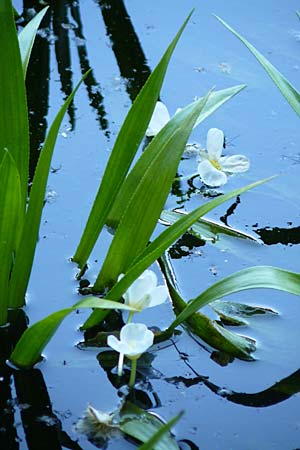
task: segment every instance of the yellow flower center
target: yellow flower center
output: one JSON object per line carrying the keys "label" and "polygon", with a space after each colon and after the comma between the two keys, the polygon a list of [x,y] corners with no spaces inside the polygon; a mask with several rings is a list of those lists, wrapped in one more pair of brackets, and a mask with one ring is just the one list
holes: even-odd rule
{"label": "yellow flower center", "polygon": [[216,160],[211,159],[209,160],[210,162],[213,166],[215,168],[218,170],[222,170],[222,168],[218,161]]}

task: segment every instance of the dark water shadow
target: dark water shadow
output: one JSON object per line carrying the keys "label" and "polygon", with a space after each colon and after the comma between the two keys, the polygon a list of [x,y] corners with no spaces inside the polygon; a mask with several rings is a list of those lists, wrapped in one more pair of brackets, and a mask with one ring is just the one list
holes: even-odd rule
{"label": "dark water shadow", "polygon": [[300,225],[299,227],[287,228],[274,227],[270,227],[260,228],[254,229],[255,233],[259,235],[264,244],[269,245],[283,244],[284,245],[293,245],[300,244]]}
{"label": "dark water shadow", "polygon": [[151,72],[139,40],[125,6],[123,0],[98,0],[98,1],[109,38],[112,44],[112,49],[115,55],[120,71],[121,75],[126,81],[126,89],[131,100],[133,101],[145,83]]}

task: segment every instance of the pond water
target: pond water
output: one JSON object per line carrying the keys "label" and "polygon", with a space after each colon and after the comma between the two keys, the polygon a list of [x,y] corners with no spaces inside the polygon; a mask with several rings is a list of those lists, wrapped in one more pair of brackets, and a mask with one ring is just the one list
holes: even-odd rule
{"label": "pond water", "polygon": [[[239,2],[235,0],[202,2],[173,0],[152,1],[124,0],[84,0],[76,2],[62,1],[53,3],[38,35],[28,73],[27,84],[32,136],[31,166],[33,171],[47,126],[66,97],[86,70],[92,68],[91,75],[81,87],[63,123],[54,155],[35,260],[29,287],[26,312],[31,324],[58,309],[70,306],[79,299],[76,265],[70,262],[79,240],[118,130],[133,100],[190,10],[196,8],[172,58],[161,95],[171,114],[215,86],[219,89],[245,83],[248,87],[195,129],[190,141],[205,144],[208,128],[217,127],[225,131],[228,154],[243,153],[251,159],[251,168],[247,173],[230,178],[224,189],[206,190],[196,178],[192,185],[183,180],[173,185],[167,208],[184,207],[190,210],[202,204],[211,196],[275,174],[279,175],[276,179],[213,211],[209,217],[259,238],[259,243],[233,238],[221,238],[217,246],[183,238],[170,250],[170,260],[183,298],[188,301],[215,282],[236,271],[254,265],[272,265],[294,271],[298,270],[300,236],[298,119],[253,57],[211,14],[217,14],[238,30],[279,68],[295,86],[299,80],[300,62],[300,23],[295,13],[299,3],[293,0]],[[234,295],[230,300],[268,307],[277,311],[280,315],[250,318],[248,326],[234,330],[258,341],[254,362],[237,360],[227,361],[198,339],[184,332],[172,343],[153,353],[151,369],[145,370],[134,393],[136,402],[167,420],[183,409],[185,414],[175,428],[175,436],[182,449],[221,450],[295,450],[300,448],[300,390],[299,329],[300,307],[299,298],[280,292],[261,290]],[[88,316],[88,312],[81,311],[66,320],[44,352],[45,359],[31,371],[3,374],[1,401],[2,409],[0,447],[4,449],[91,449],[96,447],[74,429],[88,403],[100,410],[113,411],[120,402],[114,372],[106,371],[99,364],[97,348],[80,349],[75,345],[84,339],[79,327]],[[174,319],[171,304],[167,304],[141,314],[140,320],[163,329]],[[86,277],[92,284],[112,238],[106,230],[91,256]],[[27,17],[40,8],[39,2],[17,0],[14,6]],[[178,173],[184,176],[196,172],[197,156],[184,157]],[[108,450],[133,449],[136,445],[123,439],[108,443]],[[203,312],[214,319],[213,311],[207,306]]]}

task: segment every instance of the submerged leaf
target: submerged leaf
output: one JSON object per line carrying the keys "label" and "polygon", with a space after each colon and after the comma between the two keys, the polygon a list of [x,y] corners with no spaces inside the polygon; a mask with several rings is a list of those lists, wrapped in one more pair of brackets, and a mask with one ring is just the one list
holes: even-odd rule
{"label": "submerged leaf", "polygon": [[[162,420],[158,416],[148,412],[129,402],[126,402],[120,412],[120,429],[128,435],[142,442],[147,442],[159,431],[164,424]],[[161,436],[159,442],[155,443],[151,449],[160,450],[180,450],[176,442],[169,432],[167,432]]]}
{"label": "submerged leaf", "polygon": [[241,318],[248,317],[259,315],[279,315],[275,310],[268,308],[252,305],[237,303],[226,301],[217,300],[211,303],[210,305],[214,311],[218,314],[223,322],[232,325],[247,325],[247,321]]}

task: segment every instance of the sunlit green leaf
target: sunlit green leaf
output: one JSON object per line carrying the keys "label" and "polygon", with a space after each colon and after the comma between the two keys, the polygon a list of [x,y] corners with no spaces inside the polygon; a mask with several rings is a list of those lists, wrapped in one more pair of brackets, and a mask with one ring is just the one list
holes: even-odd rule
{"label": "sunlit green leaf", "polygon": [[31,367],[40,359],[42,351],[55,333],[58,328],[65,317],[74,311],[81,308],[117,309],[131,311],[136,311],[135,309],[124,304],[109,301],[95,297],[89,297],[80,301],[71,307],[57,311],[29,327],[23,334],[17,344],[10,358],[12,363],[21,368]]}
{"label": "sunlit green leaf", "polygon": [[138,255],[145,249],[159,218],[167,198],[184,149],[195,122],[208,98],[207,97],[191,104],[176,114],[158,134],[149,145],[139,159],[129,175],[137,178],[136,186],[129,200],[99,275],[94,286],[95,291],[102,291],[105,287],[113,285],[117,280],[120,273],[125,273]]}
{"label": "sunlit green leaf", "polygon": [[231,27],[223,20],[219,17],[215,16],[223,25],[242,41],[245,46],[249,49],[269,75],[282,94],[297,114],[300,115],[300,94],[278,70],[251,44],[236,31]]}
{"label": "sunlit green leaf", "polygon": [[11,155],[6,151],[0,165],[0,178],[1,182],[0,197],[0,209],[1,213],[0,228],[0,259],[1,263],[0,278],[0,325],[4,325],[7,320],[8,292],[9,277],[12,269],[14,256],[18,243],[18,239],[20,235],[20,230],[22,229],[23,217],[21,189],[19,173],[15,163]]}
{"label": "sunlit green leaf", "polygon": [[36,246],[46,189],[48,176],[50,168],[52,156],[59,129],[65,113],[81,83],[88,74],[87,72],[81,80],[66,101],[56,116],[49,130],[42,150],[39,157],[38,163],[36,168],[30,193],[30,197],[25,219],[24,226],[19,246],[13,271],[11,277],[9,295],[9,305],[12,307],[18,307],[24,305],[24,299],[30,275]]}
{"label": "sunlit green leaf", "polygon": [[197,297],[189,302],[185,309],[182,311],[170,326],[171,330],[184,321],[206,304],[225,296],[245,290],[264,288],[281,290],[296,295],[300,295],[300,274],[269,266],[259,266],[255,267],[251,267],[241,271],[237,272],[214,284]]}
{"label": "sunlit green leaf", "polygon": [[19,173],[21,184],[23,206],[24,210],[27,194],[29,151],[29,136],[25,86],[16,29],[13,16],[13,8],[10,0],[0,0],[0,15],[1,19],[0,34],[0,141],[0,163],[3,157],[5,148],[9,151],[15,162]]}
{"label": "sunlit green leaf", "polygon": [[34,42],[37,31],[44,16],[49,6],[40,11],[23,29],[19,34],[18,37],[21,56],[24,77],[25,79],[28,64],[29,62],[31,52]]}
{"label": "sunlit green leaf", "polygon": [[[120,412],[120,429],[128,435],[142,442],[146,442],[153,438],[154,442],[153,447],[145,446],[139,447],[145,450],[149,448],[156,450],[180,450],[176,442],[168,430],[170,424],[164,424],[158,416],[150,413],[129,402],[126,402]],[[159,442],[155,442],[154,435],[158,433]],[[178,416],[172,420],[176,422],[180,416]],[[163,434],[161,429],[163,425]]]}
{"label": "sunlit green leaf", "polygon": [[83,234],[81,240],[73,258],[74,261],[78,263],[81,268],[83,268],[106,221],[110,209],[122,184],[142,140],[151,117],[157,100],[159,96],[164,77],[172,54],[177,43],[192,13],[190,13],[159,63],[148,79],[141,91],[135,100],[125,120],[116,140],[100,186]]}

